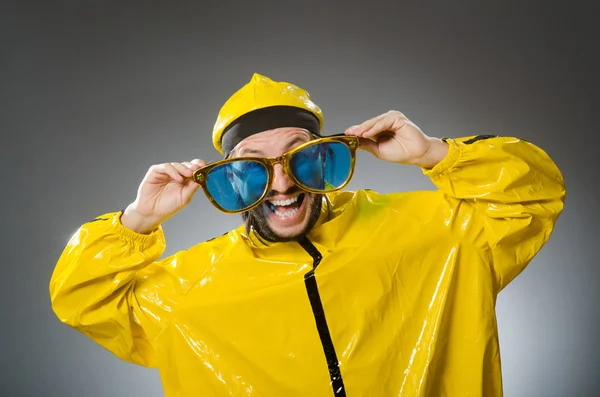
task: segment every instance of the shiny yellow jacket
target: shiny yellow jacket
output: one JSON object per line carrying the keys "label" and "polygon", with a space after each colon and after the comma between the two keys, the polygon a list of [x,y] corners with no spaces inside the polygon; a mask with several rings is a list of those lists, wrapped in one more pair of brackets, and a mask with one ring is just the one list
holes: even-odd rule
{"label": "shiny yellow jacket", "polygon": [[160,260],[166,244],[161,228],[148,235],[138,235],[120,224],[120,212],[107,213],[80,227],[60,257],[49,286],[53,310],[62,322],[71,325],[125,361],[158,368],[167,397],[228,396],[366,396],[498,396],[502,394],[501,373],[495,306],[497,294],[524,269],[550,236],[566,195],[561,173],[543,150],[523,140],[509,137],[479,136],[448,140],[451,148],[446,158],[431,170],[423,170],[439,190],[386,194],[365,190],[329,195],[320,222],[301,242],[267,243],[252,232],[247,234],[243,227]]}

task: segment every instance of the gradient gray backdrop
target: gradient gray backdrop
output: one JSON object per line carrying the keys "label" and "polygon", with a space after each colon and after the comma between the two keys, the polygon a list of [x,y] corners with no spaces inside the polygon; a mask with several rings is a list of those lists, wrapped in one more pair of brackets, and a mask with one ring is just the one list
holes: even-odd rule
{"label": "gradient gray backdrop", "polygon": [[[325,133],[335,133],[390,109],[400,109],[429,135],[454,137],[481,134],[513,135],[532,141],[545,149],[562,169],[569,189],[565,209],[551,238],[527,270],[500,294],[497,305],[506,396],[593,396],[600,392],[599,323],[598,143],[598,53],[597,4],[572,1],[561,7],[546,3],[433,2],[412,3],[365,1],[355,6],[345,2],[303,2],[293,5],[278,1],[201,2],[134,5],[130,2],[80,1],[16,2],[0,6],[1,78],[2,266],[0,300],[2,318],[0,396],[162,397],[163,393],[157,371],[124,363],[77,332],[60,323],[51,311],[48,289],[49,277],[66,242],[79,225],[102,213],[122,209],[134,200],[139,182],[151,164],[169,161],[183,161],[198,157],[211,161],[219,159],[209,137],[221,104],[256,72],[305,87],[325,112]],[[239,217],[219,214],[199,191],[191,205],[165,224],[168,254],[221,234],[238,225]],[[385,163],[363,151],[350,189],[371,188],[381,192],[435,188],[417,168]]]}

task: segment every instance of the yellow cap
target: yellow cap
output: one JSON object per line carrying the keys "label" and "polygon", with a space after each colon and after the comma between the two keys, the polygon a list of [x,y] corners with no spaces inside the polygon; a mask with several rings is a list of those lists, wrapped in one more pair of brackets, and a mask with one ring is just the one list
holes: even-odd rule
{"label": "yellow cap", "polygon": [[255,110],[276,106],[287,106],[296,107],[307,111],[315,115],[322,129],[323,123],[323,117],[321,109],[312,101],[308,92],[298,86],[285,82],[276,82],[262,75],[255,73],[250,81],[230,97],[223,106],[220,111],[213,130],[213,143],[215,148],[223,155],[222,143],[221,143],[224,130],[235,120],[244,115]]}

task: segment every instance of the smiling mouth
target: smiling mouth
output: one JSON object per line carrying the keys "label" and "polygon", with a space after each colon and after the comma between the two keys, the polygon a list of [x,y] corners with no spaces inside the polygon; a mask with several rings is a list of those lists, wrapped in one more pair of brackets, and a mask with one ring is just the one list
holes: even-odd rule
{"label": "smiling mouth", "polygon": [[292,217],[297,214],[302,204],[305,197],[305,193],[300,193],[300,194],[288,199],[282,200],[267,200],[266,203],[267,207],[276,215],[281,218],[288,218]]}

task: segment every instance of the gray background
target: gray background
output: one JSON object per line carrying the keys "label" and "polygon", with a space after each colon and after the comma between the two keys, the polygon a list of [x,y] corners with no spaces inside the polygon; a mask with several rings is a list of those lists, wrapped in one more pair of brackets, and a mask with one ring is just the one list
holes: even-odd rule
{"label": "gray background", "polygon": [[[573,1],[561,7],[545,2],[447,2],[410,4],[370,1],[355,6],[347,2],[305,1],[292,5],[274,1],[230,2],[146,3],[91,1],[20,2],[0,6],[1,140],[2,203],[1,346],[0,394],[4,396],[163,396],[157,371],[124,363],[56,319],[50,308],[48,282],[58,256],[77,227],[99,214],[124,208],[134,199],[139,182],[151,164],[169,161],[183,161],[198,157],[211,161],[219,159],[209,140],[220,105],[256,72],[305,87],[325,112],[325,133],[334,133],[393,108],[402,111],[430,135],[439,137],[484,134],[514,135],[527,139],[546,149],[563,171],[568,187],[567,205],[552,237],[527,270],[500,294],[497,305],[506,396],[593,396],[600,392],[598,258],[598,113],[593,105],[598,105],[598,5]],[[199,191],[191,205],[165,224],[169,254],[222,233],[239,224],[239,217],[219,214]],[[382,192],[434,188],[417,168],[383,163],[363,151],[350,189],[371,188]]]}

